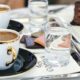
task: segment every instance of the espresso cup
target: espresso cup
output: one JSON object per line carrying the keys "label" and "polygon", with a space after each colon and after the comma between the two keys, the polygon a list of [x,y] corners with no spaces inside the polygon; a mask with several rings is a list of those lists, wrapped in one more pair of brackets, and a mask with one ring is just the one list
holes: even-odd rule
{"label": "espresso cup", "polygon": [[19,33],[13,30],[5,29],[0,29],[0,70],[4,70],[10,68],[14,63],[18,55],[19,45],[20,40],[20,36]]}
{"label": "espresso cup", "polygon": [[2,28],[6,29],[8,26],[10,19],[10,7],[8,5],[0,4],[0,28]]}

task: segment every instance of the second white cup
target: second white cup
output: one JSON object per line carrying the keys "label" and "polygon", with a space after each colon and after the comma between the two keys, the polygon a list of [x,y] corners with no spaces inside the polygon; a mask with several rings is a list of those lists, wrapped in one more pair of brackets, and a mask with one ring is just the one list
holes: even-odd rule
{"label": "second white cup", "polygon": [[10,19],[10,7],[8,5],[0,4],[0,28],[2,28],[6,29],[8,26]]}

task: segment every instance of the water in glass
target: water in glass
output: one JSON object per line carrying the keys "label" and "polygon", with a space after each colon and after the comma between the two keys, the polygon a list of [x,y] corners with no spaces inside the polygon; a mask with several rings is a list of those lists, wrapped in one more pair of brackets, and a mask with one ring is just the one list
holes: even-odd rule
{"label": "water in glass", "polygon": [[45,42],[46,40],[45,46],[46,52],[47,50],[46,56],[49,61],[49,62],[53,64],[53,66],[57,67],[61,67],[67,65],[68,64],[70,59],[70,55],[71,41],[71,36],[68,30],[62,26],[51,26],[53,27],[49,26],[45,32]]}
{"label": "water in glass", "polygon": [[44,28],[47,23],[48,7],[48,1],[46,0],[30,0],[29,3],[29,13],[30,11],[29,15],[30,29],[31,32],[34,33],[32,32],[37,32],[42,29]]}

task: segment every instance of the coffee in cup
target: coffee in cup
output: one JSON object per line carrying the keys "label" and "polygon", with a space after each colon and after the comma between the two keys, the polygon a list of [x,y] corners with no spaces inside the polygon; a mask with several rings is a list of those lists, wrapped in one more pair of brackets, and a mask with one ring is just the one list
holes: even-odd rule
{"label": "coffee in cup", "polygon": [[0,28],[5,28],[5,30],[8,26],[10,19],[10,7],[8,5],[0,4]]}
{"label": "coffee in cup", "polygon": [[0,42],[6,42],[14,39],[17,38],[17,35],[11,32],[4,32],[6,31],[2,32],[4,31],[0,32]]}
{"label": "coffee in cup", "polygon": [[12,66],[16,59],[18,54],[19,46],[20,38],[19,33],[13,30],[5,29],[0,29],[0,70],[4,70],[10,68]]}

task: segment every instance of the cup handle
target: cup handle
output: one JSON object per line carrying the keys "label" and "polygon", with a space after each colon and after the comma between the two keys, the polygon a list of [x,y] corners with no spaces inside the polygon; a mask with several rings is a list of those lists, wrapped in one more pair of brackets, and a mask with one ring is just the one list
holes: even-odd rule
{"label": "cup handle", "polygon": [[12,55],[12,61],[10,61],[6,62],[6,66],[8,66],[13,63],[16,59],[17,56],[16,53],[15,49],[10,46],[9,46],[7,50],[7,54],[10,55]]}

